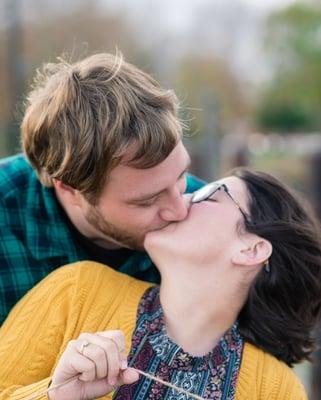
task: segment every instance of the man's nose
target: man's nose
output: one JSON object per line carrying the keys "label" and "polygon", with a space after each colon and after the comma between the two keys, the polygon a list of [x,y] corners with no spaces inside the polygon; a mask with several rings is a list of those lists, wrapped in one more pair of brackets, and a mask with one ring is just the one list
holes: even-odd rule
{"label": "man's nose", "polygon": [[179,193],[172,198],[168,199],[168,205],[162,209],[161,214],[161,218],[164,220],[169,222],[178,221],[184,220],[187,216],[190,205],[190,200],[187,196],[189,195],[183,195]]}
{"label": "man's nose", "polygon": [[189,212],[189,210],[192,204],[192,200],[193,194],[191,193],[187,193],[189,194],[184,194],[183,196],[186,206]]}

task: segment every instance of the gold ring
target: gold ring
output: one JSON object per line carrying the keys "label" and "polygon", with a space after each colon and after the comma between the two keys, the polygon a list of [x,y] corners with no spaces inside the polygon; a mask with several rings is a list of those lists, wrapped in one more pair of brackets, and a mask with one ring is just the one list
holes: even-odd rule
{"label": "gold ring", "polygon": [[80,350],[80,354],[84,355],[84,349],[88,346],[89,346],[90,343],[86,340],[84,340],[81,345]]}

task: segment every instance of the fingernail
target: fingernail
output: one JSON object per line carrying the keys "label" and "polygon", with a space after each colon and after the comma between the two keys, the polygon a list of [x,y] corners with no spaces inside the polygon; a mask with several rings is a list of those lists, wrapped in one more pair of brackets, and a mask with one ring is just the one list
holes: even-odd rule
{"label": "fingernail", "polygon": [[121,369],[123,370],[127,369],[128,365],[127,360],[122,360],[120,366]]}

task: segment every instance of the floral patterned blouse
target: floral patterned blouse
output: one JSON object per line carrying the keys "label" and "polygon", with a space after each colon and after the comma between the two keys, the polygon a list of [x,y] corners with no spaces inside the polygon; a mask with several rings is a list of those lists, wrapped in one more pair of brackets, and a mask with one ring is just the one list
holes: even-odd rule
{"label": "floral patterned blouse", "polygon": [[[186,352],[167,336],[162,309],[159,298],[159,287],[152,287],[147,290],[143,296],[138,307],[137,322],[133,335],[131,349],[128,360],[130,366],[140,369],[206,399],[225,400],[234,400],[237,379],[240,366],[244,342],[241,336],[236,322],[223,336],[213,350],[203,357],[195,357]],[[133,384],[121,386],[114,394],[113,400],[141,400],[145,399],[156,400],[170,400],[175,399],[186,400],[190,397],[162,384],[141,376],[139,380]]]}

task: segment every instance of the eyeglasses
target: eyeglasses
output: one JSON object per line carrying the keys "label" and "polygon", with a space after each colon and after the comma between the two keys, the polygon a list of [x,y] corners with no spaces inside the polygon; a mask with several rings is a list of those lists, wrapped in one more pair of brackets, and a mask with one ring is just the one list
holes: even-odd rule
{"label": "eyeglasses", "polygon": [[249,218],[246,213],[241,207],[239,204],[233,197],[230,193],[226,185],[221,183],[214,182],[206,185],[195,192],[193,194],[191,201],[193,203],[198,203],[206,200],[209,201],[214,201],[216,200],[210,198],[213,194],[220,190],[223,190],[229,197],[237,207],[240,211],[242,215],[244,218],[245,222],[249,222]]}

